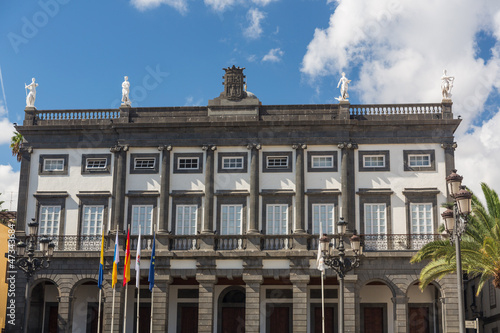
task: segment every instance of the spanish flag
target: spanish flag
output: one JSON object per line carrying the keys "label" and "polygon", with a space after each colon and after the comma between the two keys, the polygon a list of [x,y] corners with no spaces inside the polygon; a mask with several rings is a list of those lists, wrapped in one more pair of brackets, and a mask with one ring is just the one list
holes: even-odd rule
{"label": "spanish flag", "polygon": [[114,287],[117,282],[118,269],[119,257],[119,250],[118,231],[116,235],[116,236],[114,252],[113,266],[112,275],[112,288],[114,288]]}
{"label": "spanish flag", "polygon": [[126,286],[127,284],[130,280],[130,229],[128,229],[127,239],[126,246],[125,261],[124,265],[123,286]]}
{"label": "spanish flag", "polygon": [[98,288],[101,289],[102,289],[103,278],[104,270],[104,255],[103,257],[104,251],[104,229],[103,227],[101,246],[101,251],[99,268],[98,279]]}

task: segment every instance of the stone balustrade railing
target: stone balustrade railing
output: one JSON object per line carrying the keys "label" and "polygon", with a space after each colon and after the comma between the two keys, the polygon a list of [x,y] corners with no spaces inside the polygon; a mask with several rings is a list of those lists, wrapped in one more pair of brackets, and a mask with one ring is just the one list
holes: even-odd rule
{"label": "stone balustrade railing", "polygon": [[362,116],[393,115],[402,115],[425,114],[442,114],[442,104],[381,104],[379,105],[350,105],[349,110],[351,115],[358,116]]}
{"label": "stone balustrade railing", "polygon": [[52,110],[50,111],[37,111],[36,114],[37,119],[42,121],[57,120],[55,121],[66,120],[93,120],[114,119],[118,119],[120,116],[120,110]]}

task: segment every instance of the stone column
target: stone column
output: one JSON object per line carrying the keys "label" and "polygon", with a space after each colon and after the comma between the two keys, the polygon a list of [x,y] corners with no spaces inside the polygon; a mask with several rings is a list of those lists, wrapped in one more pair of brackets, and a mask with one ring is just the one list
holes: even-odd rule
{"label": "stone column", "polygon": [[198,333],[212,333],[213,329],[214,305],[214,286],[217,282],[217,277],[214,275],[205,275],[201,273],[197,273],[196,278],[199,284],[199,297],[198,320]]}
{"label": "stone column", "polygon": [[409,298],[404,294],[391,298],[394,305],[394,320],[395,324],[394,328],[394,332],[399,333],[406,333],[408,326],[407,320],[408,316],[408,304]]}
{"label": "stone column", "polygon": [[58,297],[58,331],[61,332],[69,332],[69,326],[70,328],[69,322],[70,314],[69,314],[71,302],[72,302],[72,297],[67,296],[69,295],[66,295]]}
{"label": "stone column", "polygon": [[293,285],[293,325],[293,333],[300,333],[298,332],[307,333],[307,286],[310,280],[310,276],[306,275],[290,274],[290,280]]}
{"label": "stone column", "polygon": [[261,148],[261,144],[248,144],[246,148],[250,150],[250,191],[249,214],[250,214],[248,230],[247,233],[251,234],[255,234],[259,233],[259,171],[259,151]]}
{"label": "stone column", "polygon": [[109,149],[114,153],[115,160],[114,164],[113,181],[113,189],[111,218],[111,231],[115,231],[117,229],[124,228],[125,205],[126,177],[126,165],[128,146],[117,145]]}
{"label": "stone column", "polygon": [[350,142],[343,142],[338,144],[338,146],[341,150],[341,191],[342,189],[341,200],[342,206],[341,213],[341,217],[343,217],[348,224],[347,229],[352,233],[355,229],[356,222],[355,199],[355,180],[354,157],[354,150],[358,147],[356,143]]}
{"label": "stone column", "polygon": [[[442,143],[440,147],[444,149],[445,157],[445,164],[446,176],[450,175],[451,173],[455,168],[454,152],[457,147],[457,142],[452,142],[454,143]],[[453,200],[449,194],[448,192],[447,195],[447,200],[448,202],[452,202]]]}
{"label": "stone column", "polygon": [[30,168],[31,160],[31,154],[33,151],[33,147],[20,147],[21,161],[19,187],[18,200],[17,213],[16,234],[19,236],[24,236],[26,232],[27,218],[27,208],[29,189]]}
{"label": "stone column", "polygon": [[170,161],[172,146],[170,145],[166,145],[164,146],[159,146],[158,150],[162,152],[161,169],[161,181],[160,188],[161,186],[160,197],[160,220],[158,232],[163,233],[168,232],[169,208],[170,176]]}
{"label": "stone column", "polygon": [[294,230],[294,233],[305,233],[305,187],[304,182],[305,182],[304,159],[304,150],[308,148],[306,144],[299,143],[297,144],[293,144],[292,147],[296,152],[296,161],[295,165],[296,181],[296,204],[295,202],[296,210],[295,209],[296,216],[296,222]]}
{"label": "stone column", "polygon": [[360,316],[359,311],[356,311],[356,300],[358,297],[356,287],[357,279],[357,275],[346,275],[344,278],[344,328],[345,332],[360,332]]}
{"label": "stone column", "polygon": [[245,314],[245,333],[260,333],[260,290],[263,279],[262,275],[243,274],[243,280],[246,284],[246,291]]}
{"label": "stone column", "polygon": [[155,279],[155,286],[153,289],[153,314],[153,333],[162,333],[168,331],[169,297],[169,287],[173,280],[169,275],[162,275]]}
{"label": "stone column", "polygon": [[452,107],[452,103],[453,104],[451,99],[443,99],[442,102],[442,115],[443,119],[453,119]]}
{"label": "stone column", "polygon": [[205,176],[205,193],[204,216],[202,230],[201,234],[213,234],[214,230],[214,185],[214,153],[217,148],[215,145],[205,145],[201,148],[206,151]]}

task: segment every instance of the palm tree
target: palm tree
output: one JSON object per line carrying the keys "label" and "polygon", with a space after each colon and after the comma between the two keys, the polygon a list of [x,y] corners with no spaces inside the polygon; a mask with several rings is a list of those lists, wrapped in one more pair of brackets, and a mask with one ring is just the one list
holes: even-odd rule
{"label": "palm tree", "polygon": [[[492,277],[494,287],[500,289],[500,201],[496,192],[485,183],[481,183],[481,187],[486,200],[486,206],[474,195],[472,199],[472,211],[467,228],[462,237],[461,245],[462,263],[463,270],[472,277],[481,277],[477,290],[478,295],[485,283]],[[447,274],[456,272],[456,256],[455,247],[447,240],[439,240],[426,244],[411,260],[412,264],[427,260],[431,260],[422,270],[420,276],[420,286],[422,290],[432,281],[440,278]]]}
{"label": "palm tree", "polygon": [[17,161],[20,162],[22,158],[21,152],[20,150],[23,140],[23,136],[19,133],[17,131],[15,132],[13,137],[12,135],[10,147],[12,151],[12,155],[17,157]]}

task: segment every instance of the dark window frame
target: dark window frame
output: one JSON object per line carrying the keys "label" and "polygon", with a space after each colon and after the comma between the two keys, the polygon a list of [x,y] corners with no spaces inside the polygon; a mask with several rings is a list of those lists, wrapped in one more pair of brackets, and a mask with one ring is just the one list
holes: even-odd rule
{"label": "dark window frame", "polygon": [[339,198],[340,192],[336,192],[331,194],[308,194],[308,205],[307,209],[308,209],[307,227],[309,233],[313,234],[313,204],[334,204],[334,232],[336,232],[335,224],[338,219],[340,213],[339,208]]}
{"label": "dark window frame", "polygon": [[[217,167],[218,173],[247,173],[248,171],[248,153],[246,152],[221,152],[217,154],[218,156],[218,169]],[[233,168],[224,168],[223,166],[223,162],[225,157],[242,157],[243,159],[243,166],[241,169]]]}
{"label": "dark window frame", "polygon": [[104,206],[103,213],[103,224],[102,228],[105,230],[105,234],[107,234],[107,228],[109,220],[109,199],[111,196],[111,192],[101,192],[103,193],[95,192],[91,192],[87,193],[81,192],[76,195],[79,199],[78,214],[78,226],[77,230],[78,236],[82,236],[84,206]]}
{"label": "dark window frame", "polygon": [[217,207],[216,205],[217,213],[217,220],[216,225],[217,225],[216,229],[221,236],[222,228],[222,223],[221,219],[222,205],[242,205],[242,212],[241,231],[241,235],[246,234],[247,228],[247,196],[235,195],[217,195]]}
{"label": "dark window frame", "polygon": [[[43,154],[39,156],[39,167],[38,174],[41,175],[68,175],[68,166],[69,154]],[[59,171],[49,171],[44,169],[45,160],[50,160],[53,159],[62,159],[63,161],[63,170]]]}
{"label": "dark window frame", "polygon": [[170,227],[170,231],[172,235],[177,235],[176,231],[177,205],[197,205],[197,217],[196,221],[197,227],[196,225],[197,233],[202,231],[202,216],[201,212],[202,204],[202,195],[195,194],[175,195],[175,197],[172,193],[172,217]]}
{"label": "dark window frame", "polygon": [[439,217],[438,219],[439,208],[437,204],[437,195],[441,192],[436,188],[411,189],[405,188],[402,194],[406,197],[405,201],[407,230],[408,235],[412,234],[411,225],[411,204],[430,203],[432,204],[433,222],[433,233],[437,233],[439,226]]}
{"label": "dark window frame", "polygon": [[262,233],[267,235],[267,205],[279,205],[284,204],[288,205],[287,216],[287,225],[288,233],[283,235],[289,235],[293,233],[293,219],[294,221],[293,212],[293,204],[292,197],[296,194],[291,192],[292,193],[274,194],[269,194],[261,193],[262,197]]}
{"label": "dark window frame", "polygon": [[[373,172],[390,171],[390,151],[388,150],[377,150],[373,151],[361,150],[359,151],[358,152],[359,172]],[[383,167],[365,167],[364,164],[364,156],[384,156],[384,161],[385,163]]]}
{"label": "dark window frame", "polygon": [[[404,164],[404,171],[436,171],[435,150],[431,149],[429,150],[403,150]],[[409,163],[409,155],[430,155],[430,166],[410,166]]]}
{"label": "dark window frame", "polygon": [[391,198],[393,191],[389,189],[360,189],[357,193],[359,196],[359,208],[360,234],[365,234],[365,213],[364,204],[386,204],[386,235],[392,234],[392,213]]}
{"label": "dark window frame", "polygon": [[[293,171],[292,151],[265,151],[267,152],[262,152],[262,172],[265,173],[288,173]],[[280,158],[285,157],[287,158],[288,162],[286,167],[279,168],[273,167],[269,168],[268,165],[267,160],[268,162],[268,157],[276,157]]]}
{"label": "dark window frame", "polygon": [[[338,151],[308,151],[307,154],[307,171],[310,172],[338,172]],[[313,165],[312,161],[314,156],[333,156],[333,167],[318,168],[314,168]]]}
{"label": "dark window frame", "polygon": [[[160,154],[158,153],[133,153],[135,154],[130,154],[130,168],[129,173],[132,174],[157,174],[159,171],[159,158]],[[136,158],[143,159],[154,159],[155,163],[154,168],[149,169],[135,168],[135,159],[138,159]]]}
{"label": "dark window frame", "polygon": [[[111,166],[111,154],[82,154],[81,174],[110,174]],[[87,160],[89,159],[106,159],[106,167],[102,169],[87,169]]]}
{"label": "dark window frame", "polygon": [[[192,152],[194,153],[174,153],[173,166],[173,173],[183,174],[198,174],[203,173],[203,161],[204,153]],[[179,159],[181,159],[182,158],[198,158],[198,168],[196,169],[181,169],[178,167]]]}
{"label": "dark window frame", "polygon": [[152,218],[151,234],[146,234],[143,230],[142,235],[152,235],[155,226],[157,226],[158,221],[157,214],[158,210],[158,206],[159,192],[155,191],[138,191],[136,192],[130,192],[125,195],[128,197],[127,216],[127,222],[131,227],[131,235],[139,235],[132,232],[132,210],[133,206],[144,205],[142,206],[151,205],[153,206]]}
{"label": "dark window frame", "polygon": [[67,192],[35,192],[34,196],[36,200],[36,221],[40,224],[40,215],[42,206],[60,206],[60,215],[58,235],[50,235],[53,236],[63,236],[65,233],[65,208],[66,198],[69,196]]}

